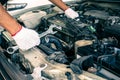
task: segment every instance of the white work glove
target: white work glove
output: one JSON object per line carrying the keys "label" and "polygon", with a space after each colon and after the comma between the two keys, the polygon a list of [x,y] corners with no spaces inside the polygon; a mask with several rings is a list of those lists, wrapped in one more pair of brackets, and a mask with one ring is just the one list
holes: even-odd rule
{"label": "white work glove", "polygon": [[40,39],[38,33],[31,29],[26,28],[22,27],[22,29],[13,36],[12,37],[15,41],[18,47],[22,50],[27,50],[35,46],[40,44]]}
{"label": "white work glove", "polygon": [[71,8],[67,8],[69,9],[65,10],[65,15],[70,18],[74,19],[80,16],[79,15],[79,14],[72,9]]}

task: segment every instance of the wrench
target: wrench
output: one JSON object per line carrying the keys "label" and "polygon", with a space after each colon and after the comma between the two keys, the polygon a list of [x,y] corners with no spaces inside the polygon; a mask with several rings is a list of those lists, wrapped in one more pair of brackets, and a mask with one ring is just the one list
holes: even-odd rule
{"label": "wrench", "polygon": [[8,47],[7,50],[8,53],[11,54],[12,54],[20,48],[17,46],[11,46],[13,47]]}
{"label": "wrench", "polygon": [[50,25],[49,29],[46,31],[40,34],[39,35],[40,38],[46,36],[48,34],[53,34],[57,33],[57,31],[53,31],[53,27],[54,29],[55,27],[61,30],[61,27],[54,25]]}

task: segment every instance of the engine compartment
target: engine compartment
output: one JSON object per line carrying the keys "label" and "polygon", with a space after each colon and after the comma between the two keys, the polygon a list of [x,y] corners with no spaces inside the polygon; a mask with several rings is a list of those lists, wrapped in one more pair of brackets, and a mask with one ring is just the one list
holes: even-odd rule
{"label": "engine compartment", "polygon": [[[81,2],[77,1],[79,2],[66,3],[66,4],[79,13],[79,17],[75,19],[71,19],[66,16],[60,9],[53,5],[52,6],[48,8],[44,8],[40,10],[32,10],[23,14],[18,17],[17,18],[18,22],[25,27],[33,29],[39,33],[41,44],[30,50],[26,51],[21,51],[16,45],[14,41],[11,37],[7,31],[2,31],[1,34],[1,47],[3,51],[2,52],[8,60],[8,61],[16,66],[24,76],[26,75],[30,78],[28,75],[29,73],[32,78],[27,80],[39,80],[40,78],[43,80],[85,80],[83,79],[90,80],[95,80],[93,79],[100,80],[119,80],[120,78],[120,36],[120,9],[118,8],[120,5],[117,3],[108,3],[84,1]],[[40,65],[40,69],[38,68]],[[40,15],[39,17],[37,16]]]}

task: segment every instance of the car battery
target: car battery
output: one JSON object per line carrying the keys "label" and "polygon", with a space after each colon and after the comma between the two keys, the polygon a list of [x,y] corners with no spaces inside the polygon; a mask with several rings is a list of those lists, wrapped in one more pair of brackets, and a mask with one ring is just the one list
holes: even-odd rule
{"label": "car battery", "polygon": [[[72,41],[72,43],[78,40],[85,39],[92,39],[94,35],[93,35],[96,31],[94,27],[90,24],[88,23],[90,22],[88,19],[88,21],[85,19],[84,18],[89,16],[81,16],[75,19],[68,18],[65,14],[61,13],[59,14],[55,14],[51,16],[51,14],[49,17],[49,15],[45,17],[47,21],[49,24],[53,24],[58,26],[61,27],[60,29],[56,28],[54,28],[54,30],[59,32],[56,34],[55,35],[64,41],[68,43],[71,43]],[[85,20],[80,20],[83,19]]]}
{"label": "car battery", "polygon": [[58,14],[56,15],[56,14],[47,18],[48,23],[56,25],[62,28],[60,28],[60,29],[56,27],[52,30],[58,31],[56,32],[58,33],[54,35],[56,36],[65,42],[69,44],[69,43],[73,43],[75,39],[75,35],[74,31],[72,31],[68,28],[70,27],[66,27],[66,22],[65,21],[66,17],[62,14]]}

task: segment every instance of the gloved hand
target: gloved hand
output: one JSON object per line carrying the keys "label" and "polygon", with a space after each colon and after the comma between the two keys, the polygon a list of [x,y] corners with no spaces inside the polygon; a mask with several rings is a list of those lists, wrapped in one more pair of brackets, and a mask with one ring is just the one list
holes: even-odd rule
{"label": "gloved hand", "polygon": [[71,8],[67,8],[69,9],[65,10],[65,15],[70,18],[74,19],[80,16],[79,15],[79,14],[72,9]]}
{"label": "gloved hand", "polygon": [[33,30],[22,27],[22,29],[14,35],[12,37],[15,41],[18,47],[22,50],[27,50],[35,46],[40,44],[40,39],[38,33]]}

